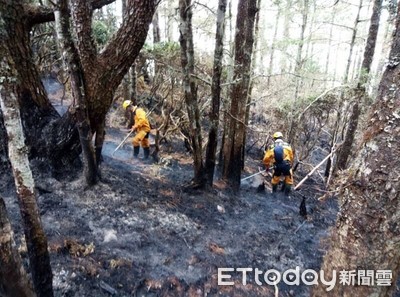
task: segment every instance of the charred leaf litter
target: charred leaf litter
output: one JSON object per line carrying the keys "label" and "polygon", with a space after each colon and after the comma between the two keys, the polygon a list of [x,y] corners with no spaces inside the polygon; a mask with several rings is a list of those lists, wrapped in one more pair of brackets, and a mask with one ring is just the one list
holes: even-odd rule
{"label": "charred leaf litter", "polygon": [[[234,268],[245,267],[262,270],[275,269],[282,272],[294,268],[319,270],[324,252],[327,248],[324,241],[335,221],[338,208],[335,197],[318,202],[318,193],[315,189],[322,186],[317,179],[308,181],[299,193],[292,193],[290,197],[279,195],[275,197],[270,194],[269,180],[260,175],[243,182],[240,194],[236,196],[226,191],[223,184],[218,182],[213,190],[206,192],[186,190],[184,185],[188,183],[192,175],[190,156],[179,149],[162,153],[161,164],[147,164],[141,161],[131,161],[131,144],[124,145],[112,158],[111,154],[123,136],[122,132],[111,130],[107,133],[102,166],[102,181],[92,188],[85,190],[78,175],[69,173],[57,179],[51,177],[32,162],[42,220],[48,239],[52,265],[55,296],[263,296],[275,296],[276,288],[267,284],[257,285],[252,274],[248,277],[246,286],[242,286],[242,274],[232,273],[233,286],[218,286],[218,268]],[[10,170],[1,174],[0,194],[4,197],[15,234],[16,241],[23,259],[27,261],[26,249],[22,235],[21,221]],[[310,286],[289,286],[280,281],[278,286],[279,296],[309,296]],[[306,197],[308,218],[299,215],[299,207],[303,197]],[[253,168],[256,173],[259,160],[248,160],[245,167]],[[256,191],[265,178],[266,191]]]}

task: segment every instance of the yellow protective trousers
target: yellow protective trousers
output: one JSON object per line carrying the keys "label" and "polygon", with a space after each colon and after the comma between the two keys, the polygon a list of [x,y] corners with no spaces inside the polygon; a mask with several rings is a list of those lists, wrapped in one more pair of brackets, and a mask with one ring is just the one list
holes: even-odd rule
{"label": "yellow protective trousers", "polygon": [[284,181],[286,185],[293,185],[293,173],[290,164],[287,162],[282,162],[282,164],[275,164],[274,167],[273,176],[271,182],[272,185],[276,185],[279,184],[281,177],[284,176]]}
{"label": "yellow protective trousers", "polygon": [[136,147],[142,146],[142,148],[148,148],[150,147],[150,143],[148,137],[148,132],[147,132],[143,130],[142,131],[138,131],[132,141],[133,146]]}

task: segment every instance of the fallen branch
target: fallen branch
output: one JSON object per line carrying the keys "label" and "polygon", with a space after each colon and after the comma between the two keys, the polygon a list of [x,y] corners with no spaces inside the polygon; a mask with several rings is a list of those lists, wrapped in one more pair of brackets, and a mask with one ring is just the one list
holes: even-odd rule
{"label": "fallen branch", "polygon": [[296,234],[299,230],[307,221],[308,220],[304,220],[303,223],[298,226],[294,232]]}
{"label": "fallen branch", "polygon": [[343,143],[340,143],[333,149],[329,155],[328,155],[313,169],[298,183],[294,189],[295,190],[297,190],[312,174],[331,157],[342,144]]}

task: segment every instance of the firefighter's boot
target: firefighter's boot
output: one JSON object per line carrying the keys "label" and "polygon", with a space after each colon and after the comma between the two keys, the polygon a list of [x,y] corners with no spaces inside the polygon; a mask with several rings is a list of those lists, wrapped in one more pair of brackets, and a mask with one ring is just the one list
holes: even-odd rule
{"label": "firefighter's boot", "polygon": [[149,159],[150,152],[150,148],[143,148],[144,152],[144,159],[147,160]]}
{"label": "firefighter's boot", "polygon": [[133,153],[133,158],[136,159],[137,159],[139,154],[140,146],[134,146]]}
{"label": "firefighter's boot", "polygon": [[289,196],[291,191],[291,185],[287,185],[286,183],[284,190],[284,192],[285,196]]}

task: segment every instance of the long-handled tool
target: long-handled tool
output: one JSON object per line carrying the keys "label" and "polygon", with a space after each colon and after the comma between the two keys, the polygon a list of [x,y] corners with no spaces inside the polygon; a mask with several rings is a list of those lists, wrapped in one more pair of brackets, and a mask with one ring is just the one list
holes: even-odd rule
{"label": "long-handled tool", "polygon": [[251,178],[262,173],[266,172],[266,168],[265,170],[260,171],[257,173],[251,175],[242,179],[241,178],[241,183],[243,181]]}
{"label": "long-handled tool", "polygon": [[128,138],[133,132],[134,131],[130,131],[128,134],[123,140],[117,147],[113,152],[111,156],[113,156],[116,151],[123,145]]}

